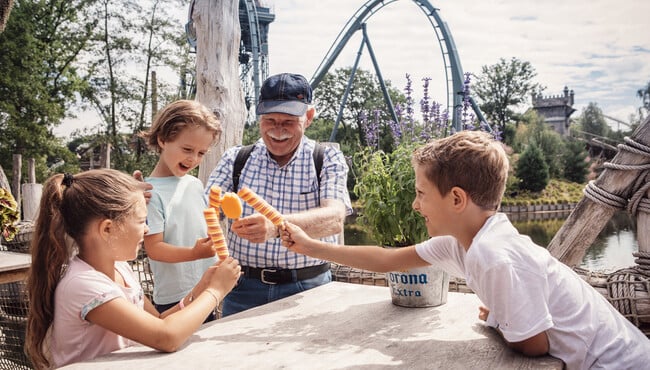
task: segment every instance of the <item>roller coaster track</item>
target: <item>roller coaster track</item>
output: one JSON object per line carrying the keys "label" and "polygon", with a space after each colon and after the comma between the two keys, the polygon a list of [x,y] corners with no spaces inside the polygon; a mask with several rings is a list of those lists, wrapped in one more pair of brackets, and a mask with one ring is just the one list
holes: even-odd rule
{"label": "roller coaster track", "polygon": [[[446,86],[447,90],[446,104],[452,118],[452,125],[457,130],[462,130],[458,109],[462,105],[464,86],[464,76],[454,41],[446,23],[442,19],[438,13],[438,9],[433,7],[427,0],[413,0],[425,15],[431,24],[439,43],[445,69]],[[364,25],[373,15],[384,7],[398,0],[370,0],[363,5],[348,21],[327,52],[310,81],[312,89],[316,89],[351,37],[358,31],[364,29]],[[470,103],[479,121],[485,121],[481,112],[473,99],[469,97]],[[393,111],[393,107],[389,106],[389,110]],[[392,104],[388,99],[387,104]],[[386,97],[387,92],[383,91]]]}

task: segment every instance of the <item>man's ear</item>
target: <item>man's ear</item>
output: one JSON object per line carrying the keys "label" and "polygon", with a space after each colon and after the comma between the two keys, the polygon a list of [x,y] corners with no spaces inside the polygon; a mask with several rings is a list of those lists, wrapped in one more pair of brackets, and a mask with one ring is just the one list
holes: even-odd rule
{"label": "man's ear", "polygon": [[314,106],[309,106],[305,114],[306,116],[306,120],[304,125],[304,129],[305,129],[310,126],[315,116],[316,111]]}
{"label": "man's ear", "polygon": [[466,191],[460,187],[454,186],[450,191],[450,195],[452,198],[453,208],[458,211],[463,211],[467,206],[470,199]]}

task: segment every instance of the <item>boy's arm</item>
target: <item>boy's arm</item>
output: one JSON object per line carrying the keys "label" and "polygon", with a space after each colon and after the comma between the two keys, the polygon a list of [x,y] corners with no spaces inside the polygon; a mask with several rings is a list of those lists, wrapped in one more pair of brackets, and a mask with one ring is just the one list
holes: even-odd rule
{"label": "boy's arm", "polygon": [[197,239],[195,246],[191,248],[175,246],[163,241],[163,232],[151,235],[145,235],[144,240],[144,246],[148,257],[156,261],[172,263],[181,262],[185,262],[214,256],[217,252],[213,248],[213,243],[209,237]]}
{"label": "boy's arm", "polygon": [[399,248],[386,248],[365,245],[357,246],[335,245],[310,238],[300,227],[287,222],[281,236],[283,244],[292,251],[320,259],[332,261],[345,265],[372,271],[383,272],[427,266],[430,265],[416,253],[414,246]]}
{"label": "boy's arm", "polygon": [[522,341],[516,342],[509,342],[504,336],[498,325],[494,326],[487,324],[497,331],[504,341],[510,348],[528,356],[541,356],[547,354],[549,350],[548,335],[547,337],[546,330]]}
{"label": "boy's arm", "polygon": [[485,321],[487,326],[494,328],[499,334],[509,347],[528,356],[539,356],[547,354],[549,350],[548,335],[547,337],[546,330],[522,341],[516,342],[509,342],[505,337],[499,327],[499,325],[493,315],[490,315],[490,309],[484,306],[479,306],[479,319]]}
{"label": "boy's arm", "polygon": [[[503,338],[510,348],[522,353],[527,356],[541,356],[547,354],[549,349],[548,337],[545,330],[525,340],[518,342],[509,342]],[[501,332],[497,327],[497,331],[503,336]]]}

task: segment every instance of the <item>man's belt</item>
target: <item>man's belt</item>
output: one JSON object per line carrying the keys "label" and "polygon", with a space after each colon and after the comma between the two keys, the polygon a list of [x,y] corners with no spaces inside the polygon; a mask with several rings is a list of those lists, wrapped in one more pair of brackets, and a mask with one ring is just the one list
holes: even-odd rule
{"label": "man's belt", "polygon": [[244,273],[244,277],[252,278],[260,280],[264,283],[269,284],[279,284],[295,282],[310,279],[324,273],[330,269],[330,263],[326,263],[324,264],[296,269],[263,268],[258,268],[243,266],[241,268]]}

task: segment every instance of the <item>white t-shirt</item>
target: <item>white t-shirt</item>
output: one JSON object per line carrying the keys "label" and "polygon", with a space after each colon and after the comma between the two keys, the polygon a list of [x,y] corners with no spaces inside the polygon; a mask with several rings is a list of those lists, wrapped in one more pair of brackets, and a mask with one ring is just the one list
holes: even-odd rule
{"label": "white t-shirt", "polygon": [[435,237],[417,245],[416,250],[420,257],[456,276],[465,278],[467,284],[490,310],[490,319],[495,320],[508,342],[519,342],[546,330],[549,340],[549,353],[565,362],[567,369],[603,368],[608,369],[641,369],[650,367],[650,340],[628,320],[624,317],[598,292],[567,266],[556,259],[544,248],[534,244],[529,237],[519,234],[504,214],[499,213],[489,218],[475,237],[467,252],[451,236]]}
{"label": "white t-shirt", "polygon": [[51,327],[50,349],[54,366],[59,367],[69,363],[90,359],[136,343],[85,320],[86,315],[93,309],[113,299],[121,297],[144,310],[144,298],[143,291],[127,262],[117,262],[114,267],[123,277],[127,287],[119,286],[104,274],[99,272],[79,258],[75,256],[71,260],[64,276],[59,283],[55,291],[54,321]]}

